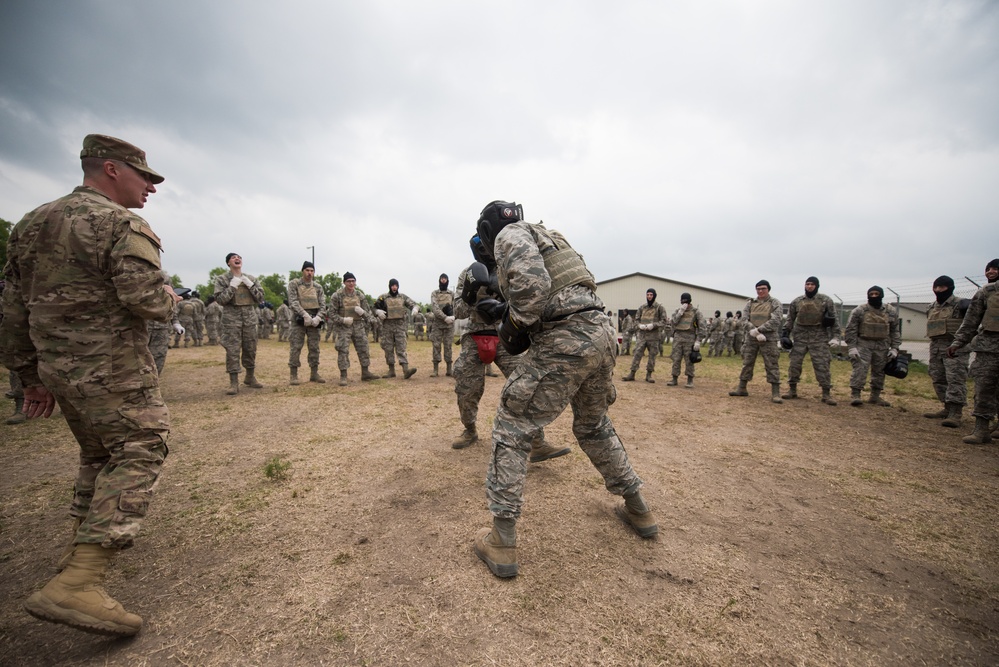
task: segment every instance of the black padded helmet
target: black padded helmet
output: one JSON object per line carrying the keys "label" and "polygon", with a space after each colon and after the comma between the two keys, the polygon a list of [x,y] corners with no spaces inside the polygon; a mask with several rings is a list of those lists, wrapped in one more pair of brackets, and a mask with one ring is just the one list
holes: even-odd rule
{"label": "black padded helmet", "polygon": [[523,207],[513,202],[497,200],[488,204],[482,209],[477,225],[477,233],[486,251],[492,256],[494,250],[495,240],[500,231],[507,225],[523,220]]}

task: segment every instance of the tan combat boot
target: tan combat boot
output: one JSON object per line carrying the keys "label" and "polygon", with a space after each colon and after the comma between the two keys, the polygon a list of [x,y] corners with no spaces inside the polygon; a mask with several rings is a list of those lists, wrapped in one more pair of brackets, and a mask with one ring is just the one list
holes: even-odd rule
{"label": "tan combat boot", "polygon": [[446,362],[446,370],[445,374],[448,378],[453,376],[452,369],[452,362]]}
{"label": "tan combat boot", "polygon": [[678,376],[674,375],[671,380],[667,382],[667,386],[678,386]]}
{"label": "tan combat boot", "polygon": [[431,377],[439,377],[439,362],[433,362],[433,371],[431,375]]}
{"label": "tan combat boot", "polygon": [[832,406],[836,406],[837,402],[831,397],[831,387],[822,387],[822,395],[821,402],[828,405]]}
{"label": "tan combat boot", "polygon": [[560,457],[570,453],[571,449],[568,447],[558,448],[551,445],[546,441],[543,441],[539,444],[533,445],[528,459],[532,463],[536,463]]}
{"label": "tan combat boot", "polygon": [[263,385],[256,380],[254,372],[254,369],[247,369],[244,379],[243,384],[256,389],[263,388]]}
{"label": "tan combat boot", "polygon": [[347,378],[347,370],[341,370],[340,373],[339,386],[347,386],[348,383]]}
{"label": "tan combat boot", "polygon": [[239,390],[239,373],[230,373],[230,387],[225,394],[230,395],[237,395]]}
{"label": "tan combat boot", "polygon": [[693,376],[687,376],[687,381],[684,388],[691,389],[694,387],[694,380]]}
{"label": "tan combat boot", "polygon": [[462,449],[470,446],[476,443],[478,439],[477,430],[475,424],[470,425],[472,426],[466,426],[462,434],[451,445],[452,449]]}
{"label": "tan combat boot", "polygon": [[955,428],[959,427],[961,423],[963,411],[963,406],[955,403],[947,403],[948,411],[948,417],[942,421],[942,426],[946,427]]}
{"label": "tan combat boot", "polygon": [[298,368],[296,367],[290,367],[290,378],[289,385],[296,386],[300,385],[300,381],[299,381],[297,372]]}
{"label": "tan combat boot", "polygon": [[949,412],[948,405],[944,401],[942,409],[936,412],[928,412],[923,414],[924,417],[930,419],[944,419],[949,416]]}
{"label": "tan combat boot", "polygon": [[362,381],[368,381],[377,380],[378,376],[370,372],[369,367],[363,365],[362,370],[362,378],[361,376]]}
{"label": "tan combat boot", "polygon": [[628,382],[629,381],[634,381],[635,379],[635,369],[631,369],[629,373],[622,378],[622,381]]}
{"label": "tan combat boot", "polygon": [[797,383],[789,383],[789,392],[781,396],[782,399],[789,400],[798,399],[797,388]]}
{"label": "tan combat boot", "polygon": [[961,439],[965,444],[988,444],[992,442],[992,438],[989,429],[989,418],[975,416],[975,427],[973,433]]}
{"label": "tan combat boot", "polygon": [[383,379],[394,378],[396,377],[395,368],[395,364],[389,364],[388,368],[388,372],[382,376]]}
{"label": "tan combat boot", "polygon": [[500,375],[493,370],[493,366],[491,363],[486,365],[485,370],[485,375],[488,377],[497,377]]}
{"label": "tan combat boot", "polygon": [[76,546],[76,534],[83,520],[82,518],[76,517],[74,519],[74,523],[72,537],[70,541],[64,549],[56,565],[56,572],[62,572],[66,567],[68,565]]}
{"label": "tan combat boot", "polygon": [[863,403],[861,396],[861,389],[851,389],[851,400],[850,405],[856,407],[861,407]]}
{"label": "tan combat boot", "polygon": [[23,410],[24,401],[23,397],[14,398],[15,402],[15,413],[4,422],[9,425],[14,425],[24,423],[27,419],[26,415]]}
{"label": "tan combat boot", "polygon": [[634,494],[624,497],[625,504],[616,508],[617,514],[627,523],[643,538],[654,538],[658,533],[658,526],[654,515],[637,490]]}
{"label": "tan combat boot", "polygon": [[403,379],[409,379],[417,372],[417,368],[413,367],[409,367],[408,364],[402,364],[401,366],[403,373]]}
{"label": "tan combat boot", "polygon": [[494,575],[501,578],[507,578],[516,576],[519,570],[516,553],[516,538],[515,519],[503,519],[494,517],[492,529],[483,528],[476,534],[474,542],[474,552],[489,568]]}
{"label": "tan combat boot", "polygon": [[320,383],[321,384],[327,382],[318,374],[318,366],[310,367],[311,371],[309,381],[315,383]]}
{"label": "tan combat boot", "polygon": [[772,383],[772,395],[771,402],[777,404],[781,404],[783,401],[780,394],[780,383]]}
{"label": "tan combat boot", "polygon": [[740,380],[737,388],[729,392],[729,396],[748,396],[747,385],[747,381]]}
{"label": "tan combat boot", "polygon": [[890,407],[891,403],[881,398],[881,390],[872,389],[870,396],[867,402],[871,404],[886,407]]}
{"label": "tan combat boot", "polygon": [[67,625],[86,632],[114,636],[131,636],[138,633],[142,625],[142,618],[128,612],[115,600],[103,590],[102,585],[107,567],[116,550],[104,548],[96,544],[77,544],[65,569],[46,584],[44,588],[30,596],[24,605],[26,611],[39,619]]}
{"label": "tan combat boot", "polygon": [[645,380],[647,383],[655,383],[655,381],[652,377],[653,373],[652,371],[647,371],[646,377]]}

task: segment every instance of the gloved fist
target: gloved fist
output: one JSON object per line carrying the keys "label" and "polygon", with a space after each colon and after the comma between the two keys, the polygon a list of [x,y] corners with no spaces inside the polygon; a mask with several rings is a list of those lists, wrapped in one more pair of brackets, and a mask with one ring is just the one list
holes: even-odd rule
{"label": "gloved fist", "polygon": [[850,358],[855,360],[860,358],[860,354],[858,349],[854,347],[855,348],[850,348],[848,351],[848,355]]}
{"label": "gloved fist", "polygon": [[828,343],[830,348],[836,348],[840,347],[841,344],[839,340],[835,338],[833,338]]}
{"label": "gloved fist", "polygon": [[453,323],[455,319],[454,316],[448,316],[446,317],[445,318],[445,323],[448,325],[454,324]]}
{"label": "gloved fist", "polygon": [[302,316],[303,322],[303,326],[307,327],[311,327],[314,326],[312,322],[312,318],[307,313]]}
{"label": "gloved fist", "polygon": [[696,341],[695,341],[693,345],[693,350],[695,351],[699,351],[700,347],[700,343]]}
{"label": "gloved fist", "polygon": [[887,354],[887,358],[889,361],[893,360],[898,357],[899,351],[893,348],[889,350]]}
{"label": "gloved fist", "polygon": [[380,309],[375,309],[375,313],[377,317],[381,320],[385,320],[387,315],[385,311]]}
{"label": "gloved fist", "polygon": [[252,281],[250,281],[245,275],[241,275],[241,282],[248,288],[252,287]]}
{"label": "gloved fist", "polygon": [[766,342],[767,338],[766,338],[765,334],[759,333],[756,336],[757,341],[763,343],[761,342]]}
{"label": "gloved fist", "polygon": [[359,316],[363,317],[365,313],[364,309],[360,306],[359,305],[354,307],[354,312]]}
{"label": "gloved fist", "polygon": [[353,318],[351,317],[344,317],[342,318],[344,326],[352,326],[353,322]]}
{"label": "gloved fist", "polygon": [[322,319],[319,315],[315,315],[317,316],[312,317],[312,326],[317,327],[319,327],[322,323]]}
{"label": "gloved fist", "polygon": [[492,323],[502,318],[507,309],[507,303],[494,299],[487,299],[479,300],[475,307],[477,311],[487,323]]}
{"label": "gloved fist", "polygon": [[186,331],[184,327],[178,323],[174,323],[173,326],[174,331],[179,335],[183,335]]}
{"label": "gloved fist", "polygon": [[419,308],[418,306],[414,306],[412,309],[411,313],[414,317],[419,312]]}
{"label": "gloved fist", "polygon": [[758,328],[753,327],[748,332],[750,336],[755,338],[758,336],[759,332]]}
{"label": "gloved fist", "polygon": [[229,284],[231,288],[235,288],[239,286],[242,282],[242,281],[241,277],[233,277]]}

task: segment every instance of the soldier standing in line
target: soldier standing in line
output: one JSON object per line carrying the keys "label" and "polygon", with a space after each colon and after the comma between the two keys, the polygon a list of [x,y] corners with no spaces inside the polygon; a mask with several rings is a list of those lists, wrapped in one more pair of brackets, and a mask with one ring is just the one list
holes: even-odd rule
{"label": "soldier standing in line", "polygon": [[969,444],[989,444],[994,438],[989,429],[990,421],[995,418],[999,407],[999,332],[999,259],[993,259],[986,266],[985,273],[988,283],[973,295],[967,312],[947,352],[950,357],[958,358],[961,349],[970,343],[971,350],[975,352],[975,359],[971,366],[970,373],[975,382],[975,403],[973,413],[975,424],[973,433],[963,438],[963,442]]}
{"label": "soldier standing in line", "polygon": [[831,395],[831,345],[838,344],[838,330],[835,306],[831,298],[818,292],[819,279],[813,275],[805,280],[804,294],[792,300],[782,336],[794,340],[789,356],[789,392],[783,395],[783,399],[798,399],[797,385],[800,380],[805,353],[809,353],[817,382],[822,389],[822,403],[832,406],[838,405]]}
{"label": "soldier standing in line", "polygon": [[427,317],[421,310],[413,317],[414,337],[416,341],[423,341],[426,337],[427,321]]}
{"label": "soldier standing in line", "polygon": [[733,322],[732,333],[732,344],[735,355],[741,356],[742,352],[742,348],[745,336],[746,324],[742,317],[742,311],[736,311],[735,318]]}
{"label": "soldier standing in line", "polygon": [[208,339],[208,344],[214,346],[219,344],[221,327],[222,311],[222,307],[215,299],[214,295],[207,296],[207,303],[205,311],[205,323]]}
{"label": "soldier standing in line", "polygon": [[215,300],[223,307],[222,326],[222,343],[226,351],[226,370],[230,379],[230,388],[225,392],[229,395],[238,395],[240,363],[246,370],[244,384],[252,388],[263,388],[255,377],[255,359],[257,344],[258,306],[264,297],[263,289],[254,277],[242,272],[242,257],[236,253],[227,253],[226,264],[231,270],[216,277],[214,287]]}
{"label": "soldier standing in line", "polygon": [[727,311],[725,319],[723,323],[723,340],[722,345],[727,357],[728,356],[732,356],[733,350],[733,339],[736,322],[731,311]]}
{"label": "soldier standing in line", "polygon": [[632,345],[635,329],[635,321],[629,311],[626,311],[626,315],[621,325],[621,329],[623,341],[623,346],[622,355],[631,355]]}
{"label": "soldier standing in line", "polygon": [[60,562],[61,572],[28,598],[24,608],[35,617],[90,632],[119,636],[136,635],[143,619],[127,610],[102,589],[107,569],[119,550],[131,547],[146,514],[166,455],[170,424],[169,413],[161,397],[154,362],[148,348],[147,320],[167,320],[177,297],[170,285],[164,285],[160,264],[161,241],[144,220],[127,209],[141,208],[163,178],[147,166],[144,152],[129,143],[103,135],[87,135],[81,154],[84,183],[70,194],[28,213],[10,232],[5,270],[4,320],[0,330],[0,352],[4,364],[18,374],[24,384],[26,417],[49,417],[57,402],[81,450],[70,515],[76,520],[72,542]]}
{"label": "soldier standing in line", "polygon": [[175,349],[179,347],[182,337],[184,341],[184,348],[188,347],[193,335],[195,307],[190,297],[190,293],[185,293],[182,297],[182,301],[178,307],[178,317],[182,331],[175,332],[173,347]]}
{"label": "soldier standing in line", "polygon": [[382,378],[396,378],[395,367],[397,359],[401,367],[404,379],[410,379],[418,369],[409,366],[407,354],[407,330],[406,315],[408,310],[415,314],[419,309],[418,304],[408,296],[399,292],[399,281],[393,278],[389,282],[389,292],[382,294],[375,302],[375,313],[378,319],[382,321],[382,330],[380,336],[380,344],[385,354],[388,371]]}
{"label": "soldier standing in line", "polygon": [[771,402],[782,403],[780,392],[779,350],[778,343],[780,333],[782,329],[782,305],[778,300],[770,295],[770,282],[761,279],[756,285],[757,298],[748,300],[745,309],[747,316],[747,324],[750,328],[742,349],[743,364],[738,387],[729,392],[729,396],[748,396],[747,384],[752,379],[757,356],[762,353],[767,379],[772,389]]}
{"label": "soldier standing in line", "polygon": [[626,499],[618,514],[645,539],[658,534],[657,520],[640,493],[642,482],[635,471],[606,411],[615,398],[612,376],[615,360],[616,336],[596,291],[595,281],[580,256],[559,232],[522,221],[522,209],[514,203],[492,202],[482,211],[477,230],[486,253],[495,259],[499,288],[508,306],[502,312],[496,333],[510,354],[525,354],[504,387],[494,422],[486,491],[493,520],[492,528],[483,528],[474,537],[474,551],[496,577],[512,577],[519,573],[516,551],[516,522],[521,513],[530,443],[538,431],[552,422],[571,404],[574,436],[602,477],[607,490]]}
{"label": "soldier standing in line", "polygon": [[[179,337],[185,333],[184,327],[179,322],[177,309],[175,305],[171,310],[171,318],[167,321],[149,320],[146,325],[149,333],[148,346],[155,363],[158,375],[162,374],[170,343],[171,331],[175,332]],[[171,285],[171,278],[169,273],[162,271],[163,285]]]}
{"label": "soldier standing in line", "polygon": [[621,379],[625,381],[634,381],[636,372],[640,366],[643,355],[647,350],[649,357],[647,363],[646,382],[653,383],[652,375],[655,369],[655,359],[658,351],[660,331],[667,325],[667,314],[662,305],[656,303],[657,293],[654,288],[648,288],[646,295],[647,302],[639,308],[636,315],[636,319],[638,330],[638,339],[630,369],[630,373]]}
{"label": "soldier standing in line", "polygon": [[289,356],[290,378],[289,385],[299,385],[298,373],[302,348],[308,338],[308,361],[311,372],[309,382],[326,383],[318,372],[320,360],[320,328],[324,322],[326,303],[322,285],[314,280],[315,268],[313,262],[305,261],[301,269],[302,277],[291,281],[288,285],[288,302],[293,315],[292,323],[289,334],[290,352]]}
{"label": "soldier standing in line", "polygon": [[924,413],[924,418],[943,419],[942,426],[955,428],[960,426],[964,406],[967,402],[967,382],[970,351],[967,347],[959,349],[953,358],[946,351],[952,344],[956,333],[960,327],[967,309],[967,303],[961,308],[961,300],[954,295],[955,283],[949,276],[940,276],[934,281],[932,289],[937,301],[929,306],[927,313],[927,336],[930,340],[929,359],[929,373],[935,392],[943,407],[939,412]]}
{"label": "soldier standing in line", "polygon": [[868,302],[857,307],[851,312],[845,332],[845,340],[849,349],[848,353],[853,367],[850,383],[851,389],[851,406],[862,407],[861,392],[867,379],[869,369],[871,391],[868,403],[887,407],[891,404],[881,397],[885,375],[884,367],[888,361],[897,357],[901,341],[901,329],[897,312],[891,304],[883,304],[884,290],[878,286],[873,286],[867,290]]}
{"label": "soldier standing in line", "polygon": [[[278,308],[275,314],[279,342],[287,342],[289,339],[289,332],[291,324],[291,310],[287,297]],[[333,326],[327,326],[327,331],[325,340],[329,341],[330,332]]]}
{"label": "soldier standing in line", "polygon": [[430,296],[431,312],[429,336],[432,344],[433,368],[432,377],[438,377],[438,368],[442,358],[441,350],[443,346],[443,359],[446,364],[446,376],[452,376],[452,343],[454,335],[454,292],[449,289],[449,279],[446,273],[442,273],[439,278],[439,288],[433,291]]}
{"label": "soldier standing in line", "polygon": [[356,289],[356,277],[349,271],[344,273],[342,287],[330,297],[327,309],[328,319],[335,329],[335,348],[338,354],[338,368],[340,372],[339,386],[347,386],[347,372],[350,366],[349,353],[352,342],[362,370],[362,381],[376,380],[377,376],[369,371],[370,361],[366,323],[372,323],[376,319],[370,312],[367,300],[362,292]]}
{"label": "soldier standing in line", "polygon": [[699,350],[700,346],[698,340],[705,328],[704,319],[698,308],[692,306],[692,296],[685,292],[680,297],[681,305],[671,316],[670,320],[674,333],[674,339],[671,357],[672,361],[672,378],[666,385],[671,386],[677,386],[681,368],[681,363],[684,362],[687,379],[685,388],[693,388],[693,380],[695,376],[695,365],[691,359],[691,353]]}
{"label": "soldier standing in line", "polygon": [[274,314],[268,302],[264,301],[259,306],[258,326],[259,338],[264,339],[269,339],[273,330]]}
{"label": "soldier standing in line", "polygon": [[720,357],[722,352],[722,342],[724,338],[723,327],[723,322],[720,311],[716,310],[713,317],[708,324],[707,331],[709,339],[709,356],[716,357]]}
{"label": "soldier standing in line", "polygon": [[206,307],[203,301],[201,301],[198,291],[192,291],[191,296],[191,301],[195,308],[193,320],[193,340],[195,348],[203,346],[203,333],[205,322],[205,315]]}
{"label": "soldier standing in line", "polygon": [[[26,422],[27,418],[23,409],[24,400],[23,385],[15,372],[8,369],[9,371],[9,382],[10,390],[5,393],[5,397],[13,399],[15,403],[15,410],[13,415],[6,419],[5,423],[9,425],[14,425]],[[5,281],[0,277],[0,326],[2,326],[3,318],[2,295],[5,288]]]}

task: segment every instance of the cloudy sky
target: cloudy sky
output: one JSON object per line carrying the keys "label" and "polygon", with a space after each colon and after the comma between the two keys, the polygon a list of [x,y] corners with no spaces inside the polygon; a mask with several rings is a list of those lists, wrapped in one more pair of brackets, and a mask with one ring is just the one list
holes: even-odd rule
{"label": "cloudy sky", "polygon": [[822,290],[855,301],[874,283],[900,290],[905,300],[928,299],[936,275],[977,278],[999,250],[999,4],[989,1],[857,0],[665,1],[515,0],[507,2],[378,0],[348,2],[5,0],[0,9],[0,217],[15,222],[29,209],[66,193],[80,181],[78,154],[83,135],[98,131],[137,143],[166,180],[141,212],[165,242],[164,267],[191,285],[203,282],[229,251],[240,252],[250,273],[285,273],[315,253],[318,272],[355,272],[361,289],[378,294],[394,276],[409,295],[426,302],[440,272],[454,275],[470,261],[467,242],[482,206],[497,198],[522,203],[527,217],[565,232],[600,281],[637,271],[747,295],[760,277],[771,280],[774,296],[789,301],[812,273],[822,279]]}

